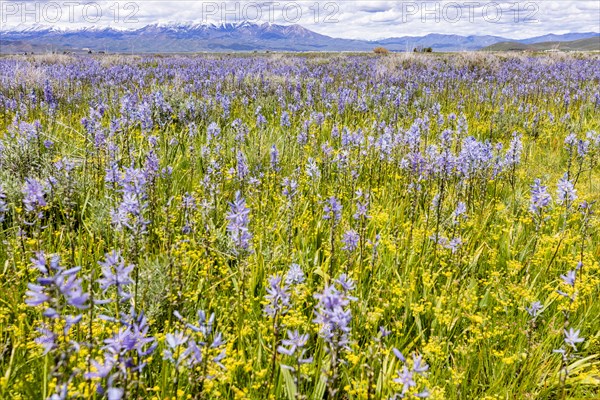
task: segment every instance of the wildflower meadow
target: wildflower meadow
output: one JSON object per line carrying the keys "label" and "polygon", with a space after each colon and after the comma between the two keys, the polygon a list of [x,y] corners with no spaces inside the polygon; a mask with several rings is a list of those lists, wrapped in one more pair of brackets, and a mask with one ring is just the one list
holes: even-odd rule
{"label": "wildflower meadow", "polygon": [[600,258],[598,207],[600,192],[600,56],[591,54],[514,55],[476,53],[448,54],[273,54],[170,56],[7,56],[0,58],[0,399],[304,399],[600,399]]}

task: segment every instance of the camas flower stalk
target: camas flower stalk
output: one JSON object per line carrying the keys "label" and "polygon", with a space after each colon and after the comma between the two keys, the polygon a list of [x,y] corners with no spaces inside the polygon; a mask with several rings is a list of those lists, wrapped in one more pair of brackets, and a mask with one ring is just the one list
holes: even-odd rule
{"label": "camas flower stalk", "polygon": [[230,209],[226,216],[228,222],[227,227],[227,231],[233,244],[233,249],[234,257],[231,262],[231,269],[239,272],[238,291],[238,326],[240,330],[243,325],[244,317],[243,311],[244,307],[246,278],[246,263],[245,256],[252,252],[251,243],[252,235],[249,229],[250,217],[250,209],[246,206],[246,202],[239,191],[237,191],[233,202],[229,203]]}
{"label": "camas flower stalk", "polygon": [[234,252],[239,255],[251,251],[251,245],[252,235],[249,229],[250,217],[249,219],[250,209],[246,206],[246,202],[239,191],[236,192],[234,201],[230,203],[230,210],[226,217],[228,221],[227,230],[234,245]]}
{"label": "camas flower stalk", "polygon": [[519,373],[518,371],[517,381],[520,382],[524,377],[528,367],[530,359],[534,333],[537,326],[537,320],[540,315],[544,309],[544,305],[537,301],[535,301],[530,304],[530,306],[525,308],[529,316],[525,333],[527,338],[527,345],[525,353],[525,359],[519,367]]}
{"label": "camas flower stalk", "polygon": [[150,221],[147,217],[148,209],[148,201],[147,186],[150,175],[148,170],[132,167],[126,168],[122,176],[118,176],[118,183],[122,197],[121,201],[117,208],[111,212],[111,218],[116,230],[125,233],[125,245],[131,245],[130,257],[135,262],[134,275],[134,303],[137,308],[138,300],[139,274],[138,259],[140,253],[143,249],[145,243],[143,239],[147,233]]}
{"label": "camas flower stalk", "polygon": [[568,177],[568,173],[565,173],[563,177],[559,181],[557,185],[557,203],[565,206],[563,218],[563,222],[561,228],[561,234],[560,239],[550,260],[547,267],[549,269],[556,258],[557,255],[567,232],[567,226],[572,204],[577,198],[576,191],[573,184]]}
{"label": "camas flower stalk", "polygon": [[8,208],[8,204],[6,203],[6,199],[7,197],[3,187],[1,183],[0,186],[0,224],[2,224],[5,220],[7,214],[9,210]]}
{"label": "camas flower stalk", "polygon": [[521,155],[523,148],[522,140],[521,135],[516,132],[514,132],[508,149],[505,158],[504,163],[504,167],[510,171],[509,181],[511,185],[514,194],[515,189],[516,177],[516,169],[519,164],[521,160]]}
{"label": "camas flower stalk", "polygon": [[[440,236],[440,228],[441,214],[442,204],[441,197],[438,192],[433,198],[426,217],[426,227],[430,226],[429,225],[430,219],[430,215],[433,210],[436,216],[436,226],[434,234],[428,238],[435,243],[434,251],[434,259],[437,253],[437,246],[440,244],[447,243],[448,239]],[[422,252],[424,251],[422,248]]]}
{"label": "camas flower stalk", "polygon": [[356,211],[353,216],[354,220],[358,221],[359,225],[359,265],[362,266],[362,262],[364,258],[365,239],[367,232],[367,221],[372,217],[368,214],[370,199],[369,192],[363,192],[360,188],[355,192],[356,198]]}
{"label": "camas flower stalk", "polygon": [[77,184],[75,171],[78,163],[64,156],[53,164],[56,173],[54,182],[51,183],[54,193],[55,198],[57,198],[62,212],[64,216],[65,225],[67,226],[70,238],[70,263],[75,263],[75,246],[77,230],[76,227],[78,223]]}
{"label": "camas flower stalk", "polygon": [[360,235],[354,230],[352,229],[347,231],[343,234],[342,241],[344,245],[342,249],[343,250],[349,252],[347,253],[351,253],[354,251],[359,247],[360,237]]}
{"label": "camas flower stalk", "polygon": [[557,185],[557,200],[560,204],[564,204],[567,211],[571,207],[572,203],[577,199],[576,191],[573,184],[569,179],[567,172],[559,181]]}
{"label": "camas flower stalk", "polygon": [[102,362],[92,360],[93,369],[85,374],[86,379],[100,379],[106,383],[98,385],[98,392],[113,393],[115,399],[125,398],[131,393],[133,397],[142,383],[140,379],[141,373],[157,346],[155,338],[150,335],[148,322],[143,312],[138,313],[131,307],[129,314],[121,313],[122,318],[114,318],[107,316],[100,316],[101,319],[116,323],[115,332],[111,337],[104,340],[104,345],[102,349],[104,353]]}
{"label": "camas flower stalk", "polygon": [[339,200],[335,196],[331,196],[327,201],[323,209],[324,213],[323,219],[330,221],[330,251],[331,249],[330,264],[329,275],[331,276],[333,274],[335,266],[335,242],[336,234],[335,236],[336,228],[341,220],[342,214],[342,206]]}
{"label": "camas flower stalk", "polygon": [[33,178],[26,178],[22,191],[24,196],[23,200],[24,210],[27,217],[23,222],[26,225],[31,226],[35,225],[39,228],[41,228],[40,222],[44,215],[43,212],[43,207],[47,206],[44,187],[41,182]]}
{"label": "camas flower stalk", "polygon": [[290,307],[290,295],[288,283],[284,281],[280,275],[272,275],[269,279],[269,283],[266,292],[265,299],[267,303],[264,308],[264,312],[268,317],[272,319],[273,323],[272,327],[274,336],[272,349],[270,378],[266,381],[267,389],[267,398],[271,389],[275,373],[277,357],[277,346],[279,345],[281,325],[280,320],[288,311]]}
{"label": "camas flower stalk", "polygon": [[301,373],[301,366],[304,364],[309,364],[313,362],[313,357],[305,357],[306,351],[305,347],[309,338],[309,334],[300,334],[297,330],[293,331],[287,330],[287,339],[283,339],[280,346],[277,348],[277,352],[282,355],[290,357],[294,362],[294,367],[283,364],[282,368],[290,370],[294,375],[295,394],[294,395],[295,399],[299,400],[303,398],[300,390],[302,374]]}
{"label": "camas flower stalk", "polygon": [[134,296],[131,292],[131,286],[135,284],[130,274],[135,270],[134,265],[127,265],[119,252],[113,250],[105,255],[105,259],[98,263],[101,268],[101,275],[96,282],[105,295],[109,294],[107,298],[94,300],[99,305],[115,303],[115,310],[113,315],[100,315],[99,319],[116,324],[114,328],[115,332],[112,336],[104,340],[103,353],[103,361],[91,360],[92,368],[85,375],[87,379],[102,379],[104,383],[98,383],[98,389],[102,392],[110,393],[116,399],[124,398],[135,390],[140,383],[139,378],[141,372],[145,366],[145,361],[154,351],[156,347],[156,341],[149,333],[149,328],[147,320],[143,312],[137,312],[132,306],[128,313],[122,309]]}
{"label": "camas flower stalk", "polygon": [[[218,367],[225,370],[225,366],[221,362],[226,356],[224,336],[214,328],[215,324],[215,315],[213,312],[209,317],[202,309],[198,313],[198,321],[197,325],[189,323],[178,311],[174,311],[174,316],[185,325],[185,330],[175,335],[171,335],[169,347],[165,353],[165,359],[169,361],[175,365],[177,371],[178,365],[187,367],[189,382],[196,393],[202,396],[206,381],[215,378],[209,374],[209,368]],[[181,347],[178,357],[176,357],[172,350],[174,347]],[[177,393],[177,385],[174,392]]]}
{"label": "camas flower stalk", "polygon": [[594,211],[593,207],[596,201],[592,202],[583,201],[579,206],[579,210],[582,218],[581,237],[581,242],[579,255],[580,271],[580,275],[582,275],[583,271],[584,256],[585,244],[589,236],[589,232],[591,221],[592,216],[594,215]]}
{"label": "camas flower stalk", "polygon": [[291,178],[283,178],[282,187],[283,185],[282,193],[288,201],[286,203],[288,212],[287,227],[287,237],[288,253],[291,254],[292,252],[293,228],[293,224],[295,213],[295,205],[294,201],[297,195],[298,191],[298,185],[297,181]]}
{"label": "camas flower stalk", "polygon": [[574,330],[573,328],[569,328],[569,330],[565,329],[563,330],[564,338],[564,344],[568,345],[555,350],[553,352],[561,355],[561,368],[559,374],[560,400],[563,400],[567,398],[567,390],[566,383],[569,376],[569,372],[568,365],[569,361],[575,358],[575,352],[577,352],[576,344],[584,342],[584,338],[579,336],[581,330]]}
{"label": "camas flower stalk", "polygon": [[419,384],[417,380],[418,376],[422,379],[427,376],[429,365],[423,361],[423,356],[413,353],[411,362],[407,361],[400,351],[394,348],[393,351],[395,355],[403,365],[402,370],[397,371],[398,377],[394,379],[394,382],[401,385],[402,387],[400,392],[393,395],[390,400],[402,399],[411,397],[420,398],[425,398],[429,397],[429,391],[423,387],[421,391],[415,393]]}
{"label": "camas flower stalk", "polygon": [[366,395],[367,400],[371,400],[376,396],[375,392],[377,385],[375,382],[376,376],[376,371],[382,371],[384,366],[387,350],[387,339],[392,332],[388,330],[383,326],[379,326],[377,334],[369,343],[366,353],[367,356],[365,361],[361,366],[366,372],[368,382],[367,397]]}
{"label": "camas flower stalk", "polygon": [[130,275],[134,269],[134,265],[127,265],[119,252],[113,250],[105,255],[105,260],[97,263],[101,266],[101,276],[98,280],[98,284],[101,290],[105,293],[114,286],[116,296],[105,300],[98,301],[99,304],[104,304],[114,302],[116,306],[116,317],[120,319],[121,315],[119,307],[121,303],[125,303],[133,297],[129,291],[130,285],[134,283]]}
{"label": "camas flower stalk", "polygon": [[122,200],[117,209],[112,211],[111,215],[114,226],[119,230],[125,230],[131,234],[134,239],[139,238],[146,233],[149,222],[145,216],[145,212],[148,206],[146,189],[147,179],[147,175],[144,170],[137,168],[126,168],[123,176],[118,178],[118,182],[122,196]]}
{"label": "camas flower stalk", "polygon": [[[82,281],[76,276],[81,268],[77,267],[66,269],[60,265],[60,259],[58,255],[54,255],[49,258],[42,252],[38,252],[35,257],[31,259],[33,266],[41,275],[37,280],[37,284],[29,283],[26,294],[28,297],[25,302],[29,306],[44,306],[43,316],[49,320],[49,324],[44,324],[37,329],[41,335],[35,341],[44,348],[44,355],[49,354],[53,356],[53,366],[50,374],[57,382],[56,388],[57,392],[51,397],[66,398],[66,388],[73,377],[79,373],[76,367],[77,363],[72,361],[80,351],[80,344],[71,338],[70,333],[72,328],[78,325],[82,319],[82,314],[72,315],[72,311],[78,312],[88,307],[89,294],[82,289]],[[46,382],[44,382],[44,393],[46,393]]]}
{"label": "camas flower stalk", "polygon": [[543,214],[546,209],[550,204],[552,200],[551,196],[547,191],[547,187],[542,185],[540,179],[535,179],[533,185],[531,185],[531,194],[529,210],[532,214],[536,223],[536,230],[539,230],[540,225],[543,221],[542,218]]}
{"label": "camas flower stalk", "polygon": [[[537,177],[531,186],[530,193],[530,197],[529,212],[531,213],[535,228],[535,234],[533,248],[531,255],[532,258],[537,250],[539,235],[544,222],[547,218],[545,215],[547,208],[551,205],[552,199],[551,195],[547,192],[547,187],[541,184],[541,180]],[[526,269],[528,274],[531,260],[531,257],[527,262]]]}
{"label": "camas flower stalk", "polygon": [[571,172],[574,157],[576,153],[577,145],[577,136],[573,133],[571,133],[566,137],[564,142],[568,157],[567,165],[566,180],[570,179],[572,175]]}
{"label": "camas flower stalk", "polygon": [[185,193],[182,198],[180,209],[182,210],[183,214],[183,226],[181,229],[181,234],[188,235],[194,233],[194,227],[195,223],[194,218],[194,213],[197,209],[197,203],[196,199],[193,194]]}
{"label": "camas flower stalk", "polygon": [[243,189],[243,187],[246,182],[246,178],[250,173],[250,169],[249,169],[247,160],[245,156],[241,150],[237,154],[236,158],[237,166],[236,171],[237,177]]}
{"label": "camas flower stalk", "polygon": [[276,172],[280,171],[279,160],[279,152],[276,146],[277,145],[272,145],[270,149],[270,166],[273,171]]}
{"label": "camas flower stalk", "polygon": [[289,268],[286,274],[285,281],[286,285],[290,286],[296,284],[303,284],[306,278],[301,266],[295,263],[292,263]]}
{"label": "camas flower stalk", "polygon": [[[343,273],[332,285],[326,286],[323,292],[314,296],[318,301],[315,311],[315,317],[314,322],[321,326],[319,334],[324,341],[326,346],[326,350],[330,356],[330,365],[328,373],[326,375],[328,395],[330,399],[334,399],[339,389],[337,386],[339,377],[339,368],[341,361],[342,352],[349,349],[352,315],[349,306],[351,301],[357,300],[349,294],[354,288],[354,282]],[[335,286],[340,286],[340,290]]]}
{"label": "camas flower stalk", "polygon": [[568,346],[554,350],[554,352],[561,355],[561,369],[559,377],[560,391],[560,397],[562,400],[566,399],[566,382],[569,376],[568,363],[571,359],[575,357],[573,353],[577,351],[576,344],[584,341],[584,339],[579,337],[579,330],[575,331],[570,325],[570,318],[571,308],[576,299],[577,295],[576,285],[577,281],[577,274],[583,264],[579,262],[575,269],[567,272],[566,274],[560,276],[562,282],[566,287],[568,291],[557,290],[558,294],[569,300],[569,305],[563,310],[564,320],[564,326],[563,330],[564,338],[564,343]]}

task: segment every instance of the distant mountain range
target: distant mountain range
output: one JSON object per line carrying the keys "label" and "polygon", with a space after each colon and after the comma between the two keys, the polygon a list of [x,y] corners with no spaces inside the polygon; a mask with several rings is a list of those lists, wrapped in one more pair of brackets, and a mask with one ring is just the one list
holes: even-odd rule
{"label": "distant mountain range", "polygon": [[154,24],[131,30],[122,30],[111,28],[87,28],[68,30],[45,26],[33,26],[21,29],[0,29],[0,53],[45,52],[53,51],[60,52],[97,52],[101,51],[113,53],[173,53],[251,51],[370,51],[375,47],[382,46],[392,51],[411,51],[415,48],[432,47],[434,51],[467,51],[480,50],[504,42],[515,43],[526,46],[544,42],[568,42],[584,39],[600,40],[600,33],[572,33],[561,35],[551,34],[517,41],[497,36],[470,36],[435,34],[417,37],[413,36],[397,37],[374,41],[335,38],[317,33],[298,25],[258,24],[247,22],[217,24]]}
{"label": "distant mountain range", "polygon": [[536,43],[502,42],[494,44],[481,49],[485,51],[596,51],[600,52],[600,37],[596,37],[569,41],[558,41],[556,40]]}

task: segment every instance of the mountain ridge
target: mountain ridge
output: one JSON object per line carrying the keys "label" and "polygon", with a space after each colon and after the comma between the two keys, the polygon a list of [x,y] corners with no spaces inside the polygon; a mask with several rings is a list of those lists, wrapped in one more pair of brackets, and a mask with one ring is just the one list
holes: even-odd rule
{"label": "mountain ridge", "polygon": [[422,36],[405,36],[393,37],[377,40],[366,40],[337,38],[317,33],[298,24],[282,25],[267,22],[259,24],[246,21],[240,21],[235,23],[200,23],[190,22],[156,23],[130,29],[118,29],[114,27],[89,27],[70,29],[40,25],[0,30],[0,53],[15,53],[45,48],[54,51],[76,52],[91,49],[95,51],[153,53],[225,51],[371,51],[374,47],[383,46],[392,51],[411,51],[415,48],[432,47],[434,51],[470,51],[483,49],[498,43],[513,42],[527,45],[551,41],[562,42],[600,37],[600,33],[593,32],[571,33],[561,35],[551,34],[518,40],[492,35],[458,35],[433,33]]}
{"label": "mountain ridge", "polygon": [[593,37],[568,41],[552,41],[528,43],[510,42],[500,42],[483,48],[482,51],[547,51],[600,51],[600,37]]}

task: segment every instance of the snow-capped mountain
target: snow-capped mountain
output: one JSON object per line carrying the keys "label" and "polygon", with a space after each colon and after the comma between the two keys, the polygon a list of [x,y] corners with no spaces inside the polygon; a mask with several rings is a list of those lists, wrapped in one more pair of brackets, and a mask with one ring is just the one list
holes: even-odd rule
{"label": "snow-capped mountain", "polygon": [[[431,47],[436,51],[450,51],[477,50],[496,43],[512,40],[495,36],[468,36],[433,34],[420,37],[405,36],[374,41],[343,39],[330,37],[314,32],[299,25],[282,25],[270,23],[243,22],[218,24],[189,22],[185,23],[157,23],[133,29],[124,29],[116,27],[86,27],[75,29],[68,29],[39,25],[33,25],[0,30],[0,53],[10,53],[28,51],[81,51],[86,48],[95,51],[149,53],[172,53],[269,50],[278,51],[369,51],[378,46],[383,46],[393,51],[411,51],[416,47]],[[550,37],[554,41],[560,41],[596,37],[599,33],[578,33],[562,35],[549,35],[515,42],[528,43],[538,42]]]}

